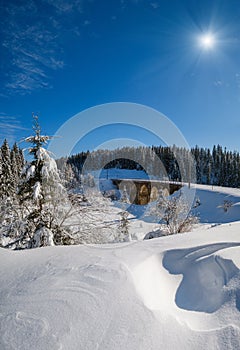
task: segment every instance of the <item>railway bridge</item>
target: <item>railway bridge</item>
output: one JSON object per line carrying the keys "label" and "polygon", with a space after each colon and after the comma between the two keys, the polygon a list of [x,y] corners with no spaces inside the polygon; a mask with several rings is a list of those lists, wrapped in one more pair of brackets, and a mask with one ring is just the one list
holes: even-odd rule
{"label": "railway bridge", "polygon": [[182,186],[182,184],[178,182],[165,181],[146,179],[122,179],[118,178],[116,179],[111,179],[112,182],[118,189],[122,191],[126,189],[129,199],[131,203],[141,205],[145,205],[153,201],[157,200],[157,199],[161,190],[163,195],[168,196],[179,190]]}

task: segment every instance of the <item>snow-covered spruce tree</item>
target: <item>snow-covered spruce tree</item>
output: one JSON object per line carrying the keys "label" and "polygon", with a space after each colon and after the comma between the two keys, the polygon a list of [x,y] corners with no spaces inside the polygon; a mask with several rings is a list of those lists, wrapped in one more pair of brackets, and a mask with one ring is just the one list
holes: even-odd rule
{"label": "snow-covered spruce tree", "polygon": [[10,150],[7,140],[5,140],[0,150],[0,218],[0,246],[6,246],[12,241],[16,240],[20,233],[23,226],[23,220],[22,213],[19,207],[18,199],[16,193],[17,185],[24,161],[24,159],[21,149],[20,151],[18,147],[15,143],[11,151]]}
{"label": "snow-covered spruce tree", "polygon": [[11,224],[13,217],[13,211],[15,203],[14,204],[15,197],[14,199],[15,189],[15,179],[12,166],[11,158],[11,154],[9,146],[7,140],[5,139],[3,144],[0,150],[0,161],[1,165],[0,170],[0,246],[4,240],[5,234],[8,234],[8,229]]}
{"label": "snow-covered spruce tree", "polygon": [[6,195],[5,190],[5,180],[4,171],[3,173],[4,168],[2,154],[2,150],[0,147],[0,244],[1,242],[1,238],[3,234],[3,226],[5,222],[8,210],[9,202],[8,200],[9,196],[10,195]]}
{"label": "snow-covered spruce tree", "polygon": [[35,135],[26,138],[24,141],[33,145],[28,150],[30,155],[33,156],[33,160],[24,167],[18,190],[18,196],[24,215],[25,229],[19,240],[21,246],[30,248],[58,244],[72,244],[71,234],[62,226],[67,217],[69,212],[69,204],[67,194],[65,189],[61,183],[56,164],[44,147],[51,138],[51,136],[41,135],[41,131],[37,116],[33,116],[34,120],[34,128]]}
{"label": "snow-covered spruce tree", "polygon": [[15,191],[14,184],[15,183],[14,178],[11,159],[11,153],[7,140],[5,139],[2,146],[1,147],[1,163],[0,184],[0,198],[9,198],[13,195]]}
{"label": "snow-covered spruce tree", "polygon": [[17,143],[14,143],[14,144],[11,150],[11,157],[12,169],[14,176],[16,179],[16,184],[18,184],[23,167],[25,162],[22,150],[18,147]]}
{"label": "snow-covered spruce tree", "polygon": [[12,185],[14,193],[14,197],[15,197],[17,189],[21,174],[24,164],[24,157],[22,152],[23,151],[19,149],[16,143],[14,143],[10,153],[11,162],[12,176],[12,181],[13,181]]}
{"label": "snow-covered spruce tree", "polygon": [[159,218],[159,222],[162,226],[161,228],[165,234],[173,234],[185,232],[190,231],[194,224],[198,223],[198,218],[190,213],[189,212],[188,206],[181,191],[180,190],[179,194],[167,197],[160,191],[159,197],[156,203],[155,207],[152,208],[151,213]]}
{"label": "snow-covered spruce tree", "polygon": [[68,191],[75,190],[79,185],[79,181],[74,170],[74,165],[73,165],[67,160],[68,159],[63,157],[57,160],[56,159],[56,163],[59,171],[60,179],[61,179],[64,186]]}
{"label": "snow-covered spruce tree", "polygon": [[65,187],[69,190],[71,190],[77,187],[78,184],[77,181],[75,174],[72,167],[70,163],[66,162],[65,164],[64,171],[64,177]]}

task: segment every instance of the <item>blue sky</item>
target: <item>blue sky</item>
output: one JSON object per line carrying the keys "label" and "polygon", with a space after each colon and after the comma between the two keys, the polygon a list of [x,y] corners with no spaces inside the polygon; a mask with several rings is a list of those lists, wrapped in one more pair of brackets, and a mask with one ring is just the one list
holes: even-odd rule
{"label": "blue sky", "polygon": [[[61,125],[74,115],[87,108],[100,104],[119,101],[139,103],[154,108],[163,113],[177,125],[191,146],[198,145],[206,148],[219,143],[232,150],[240,150],[239,132],[240,125],[240,4],[238,0],[218,0],[214,1],[180,0],[35,0],[23,1],[1,0],[0,5],[1,21],[0,42],[1,46],[0,69],[0,142],[5,136],[12,142],[31,133],[32,111],[39,114],[43,132],[53,135]],[[107,135],[114,137],[114,127],[108,129],[100,128],[86,137],[79,145],[84,149],[92,148],[105,141]],[[215,38],[215,45],[210,49],[204,49],[199,42],[199,36],[211,31]],[[138,137],[145,145],[159,142],[148,133],[137,131]],[[134,130],[123,127],[121,131],[116,129],[117,137],[134,137]],[[86,119],[81,123],[89,123]]]}

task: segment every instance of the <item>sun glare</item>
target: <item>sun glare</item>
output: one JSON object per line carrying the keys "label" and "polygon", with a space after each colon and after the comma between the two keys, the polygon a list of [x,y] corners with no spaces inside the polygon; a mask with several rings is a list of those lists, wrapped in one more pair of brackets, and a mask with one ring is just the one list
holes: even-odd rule
{"label": "sun glare", "polygon": [[200,44],[204,50],[205,49],[208,50],[208,49],[212,49],[214,47],[216,43],[215,38],[211,33],[209,33],[202,35],[200,38]]}

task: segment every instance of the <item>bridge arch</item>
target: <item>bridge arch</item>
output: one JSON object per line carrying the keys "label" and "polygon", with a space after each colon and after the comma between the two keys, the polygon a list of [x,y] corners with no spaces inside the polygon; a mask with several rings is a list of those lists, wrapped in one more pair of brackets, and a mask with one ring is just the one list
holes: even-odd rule
{"label": "bridge arch", "polygon": [[156,201],[158,199],[159,195],[159,191],[157,187],[155,186],[154,185],[151,189],[150,200],[150,202]]}
{"label": "bridge arch", "polygon": [[142,184],[140,188],[138,201],[140,205],[145,205],[149,203],[149,198],[150,200],[149,196],[150,198],[149,190],[148,186],[146,184]]}

